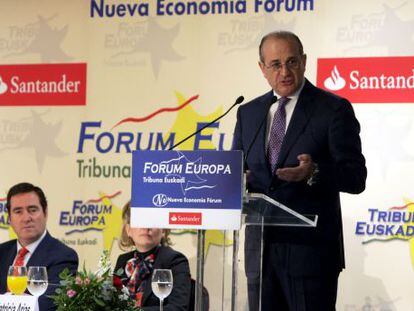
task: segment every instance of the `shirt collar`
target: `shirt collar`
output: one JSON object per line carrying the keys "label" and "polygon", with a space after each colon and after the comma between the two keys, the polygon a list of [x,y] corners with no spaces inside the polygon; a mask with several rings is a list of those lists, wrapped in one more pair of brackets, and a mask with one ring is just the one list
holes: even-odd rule
{"label": "shirt collar", "polygon": [[[289,96],[285,96],[291,99],[292,100],[297,101],[298,98],[303,88],[305,83],[305,79],[304,78],[300,88],[293,94]],[[273,90],[273,94],[277,97],[278,101],[279,99],[284,96],[282,96],[278,94]]]}
{"label": "shirt collar", "polygon": [[[30,252],[28,253],[33,254],[36,249],[40,243],[44,238],[46,235],[47,231],[46,229],[42,235],[41,235],[39,239],[38,239],[32,243],[26,246],[26,249]],[[23,246],[20,244],[18,240],[17,241],[17,254]]]}

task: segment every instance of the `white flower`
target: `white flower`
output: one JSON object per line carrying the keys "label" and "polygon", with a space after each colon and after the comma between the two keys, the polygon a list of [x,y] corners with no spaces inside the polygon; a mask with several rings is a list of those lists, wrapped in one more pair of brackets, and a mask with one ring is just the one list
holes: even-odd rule
{"label": "white flower", "polygon": [[111,263],[109,257],[109,252],[106,250],[105,249],[103,253],[100,257],[98,264],[98,269],[95,274],[97,275],[95,276],[101,277],[106,274],[112,274],[111,267]]}

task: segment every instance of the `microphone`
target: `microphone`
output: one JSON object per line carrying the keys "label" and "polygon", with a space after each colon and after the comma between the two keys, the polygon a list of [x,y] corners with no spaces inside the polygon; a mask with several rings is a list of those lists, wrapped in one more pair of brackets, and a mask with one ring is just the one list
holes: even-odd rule
{"label": "microphone", "polygon": [[169,151],[174,149],[192,137],[199,133],[203,130],[211,125],[225,116],[236,106],[240,104],[244,101],[244,97],[243,96],[239,96],[234,103],[226,112],[207,124],[195,132],[186,137],[168,149]]}
{"label": "microphone", "polygon": [[261,129],[265,123],[268,113],[269,110],[271,105],[275,103],[277,101],[277,97],[276,96],[272,96],[272,98],[270,102],[262,120],[259,127],[255,133],[254,137],[249,146],[245,154],[244,161],[245,162],[247,161],[250,151],[254,144]]}

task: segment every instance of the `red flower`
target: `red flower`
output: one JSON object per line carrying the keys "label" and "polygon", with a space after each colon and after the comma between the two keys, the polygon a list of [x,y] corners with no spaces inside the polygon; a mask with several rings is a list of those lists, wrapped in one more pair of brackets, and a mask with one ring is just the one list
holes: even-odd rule
{"label": "red flower", "polygon": [[122,281],[120,277],[117,275],[113,275],[113,283],[114,287],[118,289],[119,290],[121,290],[123,287]]}

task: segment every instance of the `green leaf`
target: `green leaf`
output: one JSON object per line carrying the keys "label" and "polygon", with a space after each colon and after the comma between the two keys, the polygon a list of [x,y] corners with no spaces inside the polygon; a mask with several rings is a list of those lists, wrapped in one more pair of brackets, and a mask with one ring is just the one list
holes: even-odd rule
{"label": "green leaf", "polygon": [[67,268],[66,268],[59,274],[59,278],[62,279],[66,279],[68,277],[69,273],[69,269]]}
{"label": "green leaf", "polygon": [[96,303],[97,304],[102,307],[106,306],[105,305],[105,303],[101,300],[96,297],[93,297],[93,298]]}

